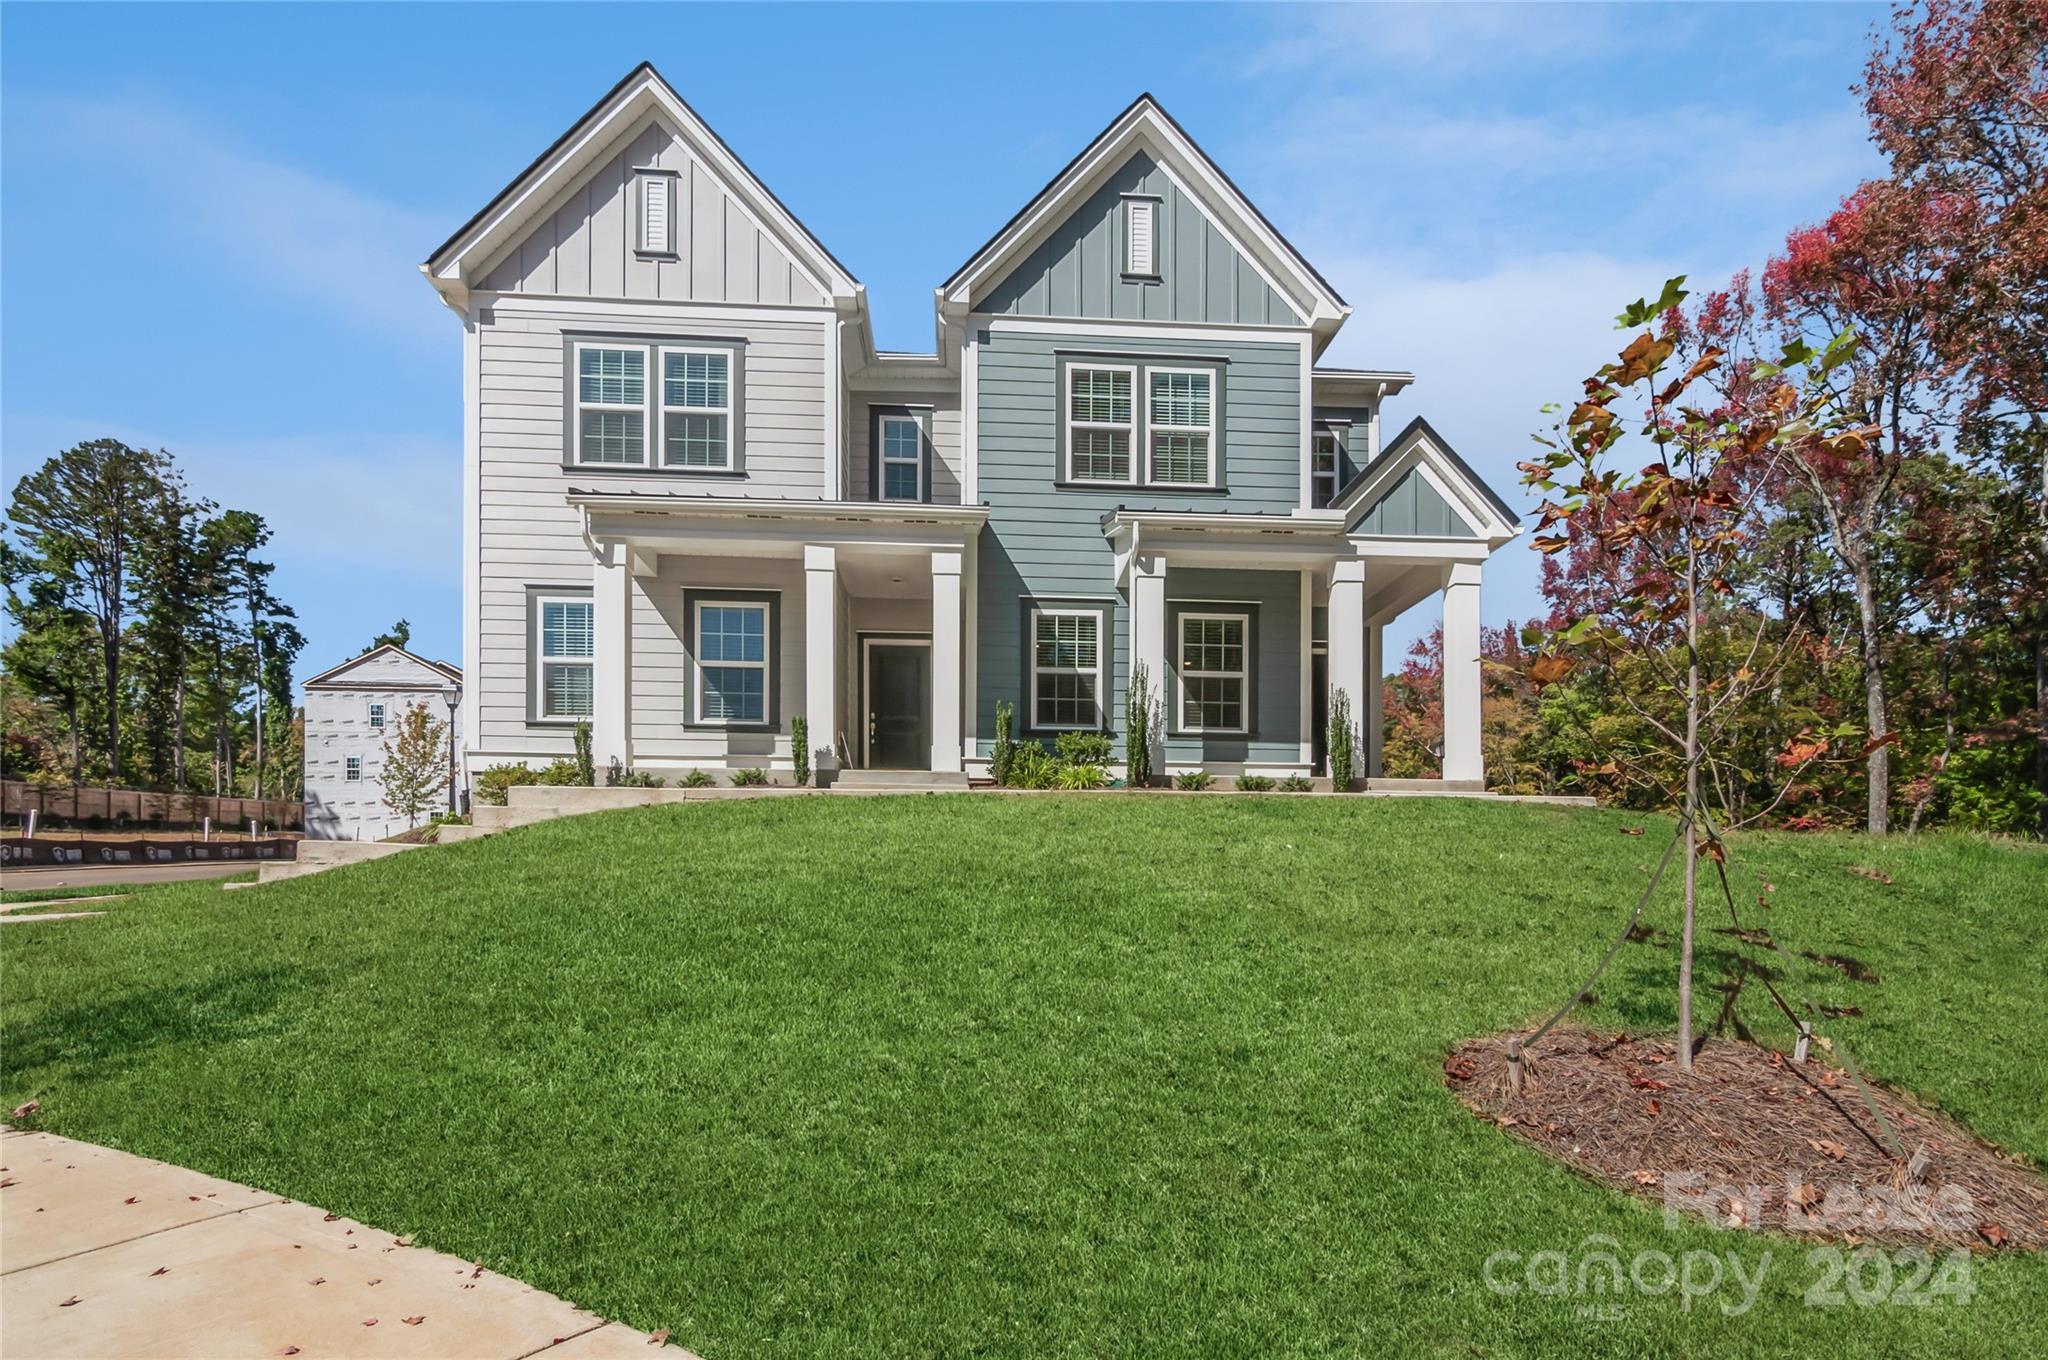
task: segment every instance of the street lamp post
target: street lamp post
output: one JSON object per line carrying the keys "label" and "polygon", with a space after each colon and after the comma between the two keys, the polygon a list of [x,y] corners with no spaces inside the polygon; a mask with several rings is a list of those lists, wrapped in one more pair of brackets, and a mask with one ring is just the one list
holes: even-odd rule
{"label": "street lamp post", "polygon": [[449,686],[441,692],[448,711],[448,803],[451,816],[459,813],[458,801],[455,720],[460,697],[459,687]]}

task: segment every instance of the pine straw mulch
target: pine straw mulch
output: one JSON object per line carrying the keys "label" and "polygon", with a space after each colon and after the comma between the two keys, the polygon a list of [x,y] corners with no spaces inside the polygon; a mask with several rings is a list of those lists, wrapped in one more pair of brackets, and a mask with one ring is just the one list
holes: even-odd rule
{"label": "pine straw mulch", "polygon": [[1731,1040],[1712,1039],[1697,1051],[1690,1075],[1676,1070],[1676,1036],[1636,1036],[1560,1028],[1524,1059],[1527,1077],[1521,1097],[1510,1097],[1505,1044],[1518,1034],[1492,1035],[1462,1044],[1443,1063],[1448,1087],[1468,1109],[1601,1182],[1732,1227],[1765,1227],[1845,1242],[1937,1243],[1980,1248],[2048,1246],[2048,1186],[2032,1166],[1997,1151],[1952,1121],[1880,1086],[1870,1090],[1909,1161],[1894,1159],[1854,1080],[1834,1066]]}

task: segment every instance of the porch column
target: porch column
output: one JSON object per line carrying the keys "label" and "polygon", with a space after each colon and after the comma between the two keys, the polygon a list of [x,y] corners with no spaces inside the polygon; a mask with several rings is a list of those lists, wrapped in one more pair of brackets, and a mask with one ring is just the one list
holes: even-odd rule
{"label": "porch column", "polygon": [[[1139,552],[1131,561],[1129,583],[1130,617],[1130,657],[1133,676],[1140,663],[1146,668],[1149,686],[1159,717],[1152,725],[1152,768],[1156,776],[1164,772],[1163,757],[1165,715],[1170,705],[1165,692],[1168,682],[1167,658],[1166,601],[1167,565],[1163,554]],[[1120,715],[1111,713],[1110,726],[1114,728]],[[1111,696],[1105,695],[1102,700],[1107,706]]]}
{"label": "porch column", "polygon": [[626,766],[631,766],[631,634],[632,590],[631,553],[622,542],[597,543],[593,558],[593,695],[591,729],[592,759],[601,775],[614,757]]}
{"label": "porch column", "polygon": [[806,545],[804,549],[805,585],[805,714],[814,768],[820,776],[837,770],[837,708],[836,699],[837,649],[837,601],[836,548],[825,545]]}
{"label": "porch column", "polygon": [[961,769],[963,752],[961,720],[963,665],[962,553],[958,551],[934,551],[931,555],[932,588],[931,683],[932,746],[929,767],[936,772],[956,772]]}
{"label": "porch column", "polygon": [[1367,672],[1365,684],[1368,696],[1363,721],[1362,750],[1367,778],[1383,778],[1383,728],[1385,660],[1383,650],[1383,626],[1373,625],[1367,629]]}
{"label": "porch column", "polygon": [[[1329,594],[1326,650],[1328,681],[1332,694],[1341,690],[1349,701],[1351,724],[1361,738],[1366,732],[1365,717],[1369,703],[1367,643],[1364,612],[1366,563],[1361,559],[1340,559],[1333,564]],[[1356,776],[1359,770],[1341,771],[1331,770],[1333,781]],[[1354,758],[1358,754],[1354,740]]]}
{"label": "porch column", "polygon": [[1442,777],[1447,781],[1483,781],[1484,775],[1481,751],[1480,564],[1460,563],[1448,567],[1443,594],[1444,669],[1443,682],[1444,736]]}

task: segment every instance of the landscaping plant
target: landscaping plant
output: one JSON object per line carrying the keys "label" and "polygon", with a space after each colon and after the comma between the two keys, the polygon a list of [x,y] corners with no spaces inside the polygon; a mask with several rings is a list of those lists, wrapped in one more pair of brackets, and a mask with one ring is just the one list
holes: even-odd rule
{"label": "landscaping plant", "polygon": [[1152,749],[1154,697],[1147,664],[1139,660],[1133,663],[1127,692],[1125,745],[1126,755],[1126,785],[1134,789],[1147,787],[1152,781]]}
{"label": "landscaping plant", "polygon": [[1203,770],[1181,771],[1173,777],[1173,784],[1176,789],[1182,791],[1204,791],[1213,783],[1213,776]]}
{"label": "landscaping plant", "polygon": [[735,787],[755,787],[764,786],[769,783],[767,772],[763,769],[756,767],[734,769],[730,775],[731,784]]}
{"label": "landscaping plant", "polygon": [[1305,793],[1312,792],[1314,787],[1312,780],[1302,775],[1289,775],[1280,780],[1275,787],[1282,793]]}
{"label": "landscaping plant", "polygon": [[1254,793],[1270,791],[1275,787],[1275,781],[1270,777],[1261,775],[1252,774],[1238,776],[1234,781],[1234,790],[1240,792]]}
{"label": "landscaping plant", "polygon": [[716,782],[715,777],[703,769],[693,769],[679,781],[679,786],[686,788],[703,788],[715,786]]}
{"label": "landscaping plant", "polygon": [[574,756],[573,761],[575,776],[573,783],[585,787],[595,786],[595,772],[592,754],[592,725],[588,720],[576,723],[573,733]]}
{"label": "landscaping plant", "polygon": [[1328,765],[1334,790],[1340,792],[1349,791],[1355,778],[1354,731],[1348,694],[1342,688],[1332,689],[1329,697],[1326,730]]}
{"label": "landscaping plant", "polygon": [[807,719],[799,715],[792,718],[791,728],[792,753],[794,768],[794,782],[798,788],[809,786],[811,775],[811,751],[809,746]]}
{"label": "landscaping plant", "polygon": [[444,803],[450,780],[447,724],[422,704],[410,703],[399,713],[393,730],[383,740],[381,776],[384,802],[396,815],[405,817],[409,828],[416,826],[420,817]]}
{"label": "landscaping plant", "polygon": [[999,786],[1012,783],[1012,770],[1018,747],[1014,738],[1014,707],[1006,700],[998,700],[995,710],[995,733],[991,758],[991,775]]}
{"label": "landscaping plant", "polygon": [[478,772],[474,781],[473,796],[477,802],[492,806],[505,806],[507,802],[506,792],[510,787],[536,785],[543,782],[540,773],[523,764],[515,763],[502,763],[489,766]]}

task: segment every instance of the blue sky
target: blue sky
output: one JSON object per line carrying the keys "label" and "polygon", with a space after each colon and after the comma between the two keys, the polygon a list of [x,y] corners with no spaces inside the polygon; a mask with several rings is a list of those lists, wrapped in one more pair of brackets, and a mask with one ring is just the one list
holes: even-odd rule
{"label": "blue sky", "polygon": [[[1513,472],[1544,401],[1562,397],[1611,347],[1611,315],[1674,272],[1714,281],[1767,253],[1879,167],[1851,91],[1879,5],[1323,7],[360,5],[5,5],[0,53],[0,457],[9,484],[59,447],[100,434],[172,449],[201,493],[270,518],[280,587],[310,636],[301,676],[343,659],[401,614],[428,655],[459,657],[460,327],[417,274],[417,263],[637,62],[648,58],[868,287],[881,347],[930,349],[932,289],[1142,89],[1152,91],[1356,308],[1325,362],[1414,369],[1419,380],[1387,409],[1393,426],[1424,413],[1513,504],[1523,503]],[[1533,555],[1519,542],[1488,565],[1484,599],[1489,624],[1537,610]],[[1393,629],[1388,655],[1435,622],[1425,604]]]}

